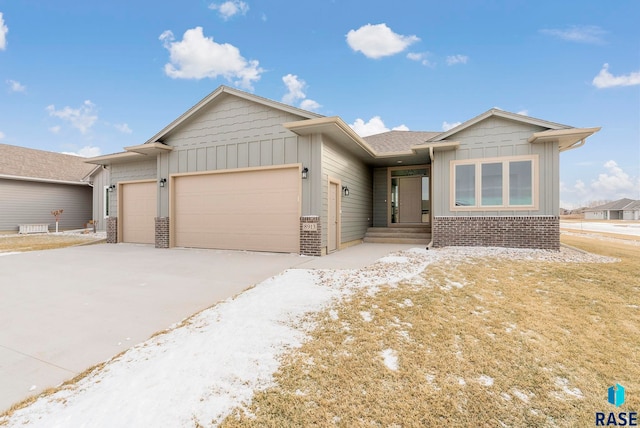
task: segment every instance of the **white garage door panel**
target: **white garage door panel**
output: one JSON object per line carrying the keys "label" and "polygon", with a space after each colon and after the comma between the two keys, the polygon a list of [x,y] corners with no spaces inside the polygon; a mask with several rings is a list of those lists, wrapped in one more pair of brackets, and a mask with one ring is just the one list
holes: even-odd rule
{"label": "white garage door panel", "polygon": [[175,245],[185,247],[232,249],[283,252],[299,252],[299,169],[291,168],[185,176],[175,178],[174,189]]}
{"label": "white garage door panel", "polygon": [[155,243],[155,220],[157,208],[157,195],[156,182],[155,182],[133,183],[129,183],[121,185],[121,193],[120,198],[122,205],[122,241],[132,243]]}

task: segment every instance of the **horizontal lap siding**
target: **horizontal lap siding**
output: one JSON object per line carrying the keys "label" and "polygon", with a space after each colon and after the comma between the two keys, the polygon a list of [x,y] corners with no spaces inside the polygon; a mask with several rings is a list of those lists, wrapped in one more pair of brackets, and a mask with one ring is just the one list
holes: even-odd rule
{"label": "horizontal lap siding", "polygon": [[[372,196],[373,190],[372,183],[373,179],[371,169],[361,161],[337,144],[325,139],[323,143],[322,157],[323,171],[323,207],[322,226],[323,230],[327,230],[328,203],[328,182],[329,178],[341,180],[341,186],[347,186],[350,192],[349,196],[341,196],[341,243],[344,243],[364,238],[367,228],[371,226],[373,213],[372,208],[373,203]],[[323,246],[327,246],[325,234],[323,241]]]}
{"label": "horizontal lap siding", "polygon": [[[282,126],[285,122],[300,120],[301,117],[240,98],[224,94],[215,104],[205,108],[183,125],[169,135],[163,142],[173,148],[172,152],[160,156],[160,176],[165,177],[179,173],[222,170],[253,167],[296,164],[311,165],[312,151],[309,137],[299,137]],[[303,195],[301,204],[303,214],[310,214],[310,180],[305,180],[302,191]],[[160,192],[160,216],[168,216],[169,210],[168,192]]]}
{"label": "horizontal lap siding", "polygon": [[61,209],[64,211],[60,218],[59,227],[63,229],[76,229],[84,227],[92,218],[92,188],[88,186],[59,184],[0,179],[0,230],[7,231],[18,231],[18,224],[27,224],[40,223],[49,224],[50,230],[55,230],[55,219],[50,211]]}

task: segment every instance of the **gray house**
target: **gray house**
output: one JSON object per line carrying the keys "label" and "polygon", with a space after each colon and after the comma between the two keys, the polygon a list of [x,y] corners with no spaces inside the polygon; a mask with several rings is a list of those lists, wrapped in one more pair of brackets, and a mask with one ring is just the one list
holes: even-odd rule
{"label": "gray house", "polygon": [[93,188],[91,184],[92,176],[100,175],[102,168],[85,163],[84,159],[74,156],[3,144],[0,144],[0,231],[19,231],[19,224],[40,224],[55,228],[55,220],[50,211],[64,209],[58,226],[63,230],[81,228],[93,218],[92,211]]}
{"label": "gray house", "polygon": [[618,200],[592,208],[585,210],[585,219],[612,220],[640,220],[640,200],[634,200],[626,198]]}
{"label": "gray house", "polygon": [[581,146],[598,128],[577,128],[493,109],[446,132],[394,131],[361,139],[340,117],[326,117],[224,86],[220,87],[144,143],[126,148],[124,152],[93,158],[87,161],[110,169],[113,192],[109,201],[108,242],[154,243],[158,247],[189,247],[288,252],[320,256],[366,240],[374,241],[389,234],[433,246],[466,245],[559,248],[559,152]]}

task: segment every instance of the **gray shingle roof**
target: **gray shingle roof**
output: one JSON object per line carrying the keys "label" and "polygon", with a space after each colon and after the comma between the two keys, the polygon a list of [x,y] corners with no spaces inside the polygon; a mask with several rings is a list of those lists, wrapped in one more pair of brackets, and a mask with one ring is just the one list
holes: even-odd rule
{"label": "gray shingle roof", "polygon": [[601,211],[612,210],[616,211],[621,210],[632,210],[640,208],[640,201],[634,200],[628,198],[624,198],[619,200],[614,201],[595,207],[589,209],[586,211]]}
{"label": "gray shingle roof", "polygon": [[0,144],[0,175],[6,175],[37,179],[79,182],[89,174],[96,166],[84,162],[86,159],[81,157],[3,144]]}
{"label": "gray shingle roof", "polygon": [[406,131],[405,131],[389,131],[387,132],[373,135],[363,138],[375,151],[379,153],[400,152],[407,151],[413,146],[421,144],[441,133],[441,132]]}

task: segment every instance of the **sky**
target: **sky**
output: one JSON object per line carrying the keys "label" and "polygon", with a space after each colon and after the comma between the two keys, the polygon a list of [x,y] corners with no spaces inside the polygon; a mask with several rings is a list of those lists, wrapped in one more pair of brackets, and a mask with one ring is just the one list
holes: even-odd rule
{"label": "sky", "polygon": [[0,0],[0,143],[86,156],[120,152],[124,146],[141,144],[222,84],[329,116],[339,116],[363,136],[390,130],[445,131],[494,107],[576,127],[603,127],[584,147],[561,154],[561,207],[574,208],[592,202],[623,198],[640,199],[640,4],[637,0],[597,1],[452,0],[445,2],[422,0],[389,1],[185,0],[180,2],[40,0]]}

